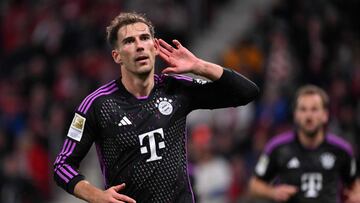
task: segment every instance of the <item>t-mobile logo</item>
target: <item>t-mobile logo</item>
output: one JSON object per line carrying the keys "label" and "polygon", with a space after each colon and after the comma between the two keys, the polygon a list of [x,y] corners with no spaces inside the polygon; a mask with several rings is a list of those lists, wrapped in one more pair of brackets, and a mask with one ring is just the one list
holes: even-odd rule
{"label": "t-mobile logo", "polygon": [[[145,154],[149,152],[149,148],[150,150],[150,158],[145,161],[148,162],[159,160],[163,158],[162,157],[157,155],[157,153],[156,148],[158,147],[160,149],[165,148],[165,142],[163,141],[155,140],[158,139],[164,139],[164,135],[163,130],[164,129],[160,128],[155,130],[139,135],[139,139],[141,148],[140,149],[141,154]],[[147,137],[148,137],[148,141],[149,145],[148,146],[144,144],[144,138]],[[161,135],[159,136],[154,136],[156,135]]]}
{"label": "t-mobile logo", "polygon": [[322,183],[323,179],[322,174],[318,173],[306,173],[302,175],[301,179],[302,183],[301,188],[305,193],[305,197],[310,198],[315,198],[318,196],[318,192],[322,189]]}

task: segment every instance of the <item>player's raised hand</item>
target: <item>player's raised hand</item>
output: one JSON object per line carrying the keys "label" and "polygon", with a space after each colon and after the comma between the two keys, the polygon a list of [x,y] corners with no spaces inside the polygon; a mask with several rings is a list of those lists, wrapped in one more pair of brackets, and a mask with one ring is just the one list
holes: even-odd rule
{"label": "player's raised hand", "polygon": [[156,39],[156,42],[159,48],[159,56],[170,66],[161,71],[164,73],[178,73],[176,74],[185,73],[197,73],[194,71],[196,68],[196,64],[199,63],[200,59],[198,58],[192,53],[187,49],[181,45],[181,43],[177,40],[172,40],[172,43],[176,46],[174,47],[172,46],[163,40],[161,39]]}
{"label": "player's raised hand", "polygon": [[125,188],[125,183],[111,187],[103,192],[101,195],[99,195],[97,199],[90,203],[135,203],[137,202],[133,199],[125,195],[118,193],[119,192]]}
{"label": "player's raised hand", "polygon": [[295,195],[298,190],[297,187],[291,185],[287,185],[283,184],[284,185],[279,185],[274,187],[273,194],[272,193],[273,200],[277,201],[278,202],[284,202],[286,201],[294,195]]}

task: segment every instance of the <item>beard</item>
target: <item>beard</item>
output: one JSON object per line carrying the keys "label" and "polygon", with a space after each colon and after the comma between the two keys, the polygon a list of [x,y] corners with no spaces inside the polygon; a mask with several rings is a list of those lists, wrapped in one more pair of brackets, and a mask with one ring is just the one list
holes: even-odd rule
{"label": "beard", "polygon": [[317,134],[319,134],[320,131],[322,131],[323,127],[322,125],[317,126],[311,129],[307,128],[304,126],[302,126],[298,124],[297,127],[297,129],[308,137],[310,138],[314,138]]}
{"label": "beard", "polygon": [[310,138],[314,138],[318,133],[320,130],[321,129],[317,128],[313,130],[306,130],[304,129],[302,130],[306,136]]}

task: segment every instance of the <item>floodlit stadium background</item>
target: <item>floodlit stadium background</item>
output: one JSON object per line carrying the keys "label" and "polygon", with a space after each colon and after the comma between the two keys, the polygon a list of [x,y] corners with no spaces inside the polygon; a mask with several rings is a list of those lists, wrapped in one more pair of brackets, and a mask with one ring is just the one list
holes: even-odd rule
{"label": "floodlit stadium background", "polygon": [[[291,106],[293,93],[300,85],[310,83],[321,86],[329,93],[331,100],[331,121],[328,128],[352,143],[357,151],[360,141],[360,102],[360,1],[354,0],[225,0],[128,0],[1,0],[0,6],[0,203],[80,202],[55,186],[52,177],[52,164],[66,134],[75,108],[85,96],[95,88],[118,75],[118,68],[112,60],[110,50],[105,41],[105,28],[113,17],[121,11],[132,11],[145,12],[155,25],[157,37],[167,40],[178,39],[199,57],[233,68],[256,82],[261,87],[261,96],[254,102],[244,107],[222,110],[193,112],[188,118],[190,173],[198,202],[265,202],[248,198],[247,183],[257,158],[267,140],[277,133],[291,129]],[[95,152],[91,150],[81,167],[88,179],[97,186],[102,187],[102,180]],[[160,62],[157,66],[159,72],[164,64]]]}

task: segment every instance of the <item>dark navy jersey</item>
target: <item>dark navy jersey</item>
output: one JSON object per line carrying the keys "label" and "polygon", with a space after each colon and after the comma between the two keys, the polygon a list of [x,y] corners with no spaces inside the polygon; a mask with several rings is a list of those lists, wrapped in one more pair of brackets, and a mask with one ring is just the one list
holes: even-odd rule
{"label": "dark navy jersey", "polygon": [[126,182],[126,188],[120,192],[133,198],[138,202],[193,202],[193,197],[187,171],[186,138],[185,133],[186,117],[188,113],[195,109],[205,108],[210,109],[244,105],[253,100],[258,93],[258,89],[256,85],[242,76],[232,71],[224,69],[224,73],[219,80],[212,82],[207,82],[180,75],[172,76],[167,75],[155,76],[155,84],[149,96],[145,98],[137,98],[128,92],[122,84],[120,79],[111,82],[101,87],[86,97],[77,109],[62,149],[54,163],[54,177],[58,185],[73,194],[74,186],[85,177],[80,174],[78,169],[81,161],[87,153],[93,143],[95,143],[102,171],[105,181],[106,188]]}
{"label": "dark navy jersey", "polygon": [[275,137],[269,141],[255,168],[255,175],[260,179],[267,182],[275,181],[275,184],[287,184],[296,186],[299,192],[287,202],[296,203],[335,203],[340,201],[340,188],[343,186],[349,186],[354,182],[356,174],[356,163],[351,145],[343,139],[337,136],[331,134],[327,134],[323,143],[315,149],[306,149],[300,143],[297,136],[292,132],[288,132]]}

